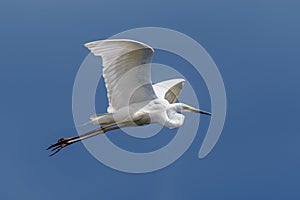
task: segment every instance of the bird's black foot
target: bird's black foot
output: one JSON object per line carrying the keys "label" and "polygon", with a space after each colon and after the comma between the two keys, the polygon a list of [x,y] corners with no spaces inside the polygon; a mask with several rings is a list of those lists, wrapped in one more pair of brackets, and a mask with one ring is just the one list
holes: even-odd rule
{"label": "bird's black foot", "polygon": [[77,138],[73,137],[70,137],[72,138],[62,138],[60,139],[55,143],[51,145],[47,148],[47,150],[51,150],[52,153],[48,156],[52,156],[59,152],[60,150],[69,145],[73,143],[75,143],[70,141]]}
{"label": "bird's black foot", "polygon": [[76,136],[68,138],[62,138],[60,139],[55,143],[51,145],[47,148],[47,150],[51,150],[53,152],[48,156],[52,156],[59,152],[60,150],[69,145],[80,141],[94,136],[99,134],[107,132],[109,130],[113,130],[118,128],[120,127],[115,127],[108,129],[104,126],[103,128],[102,126],[98,128],[83,134]]}

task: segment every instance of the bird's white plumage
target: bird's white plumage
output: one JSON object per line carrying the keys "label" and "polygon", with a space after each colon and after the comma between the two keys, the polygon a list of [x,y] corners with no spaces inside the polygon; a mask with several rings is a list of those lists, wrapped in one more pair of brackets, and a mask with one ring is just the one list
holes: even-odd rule
{"label": "bird's white plumage", "polygon": [[159,123],[170,128],[176,128],[182,125],[184,121],[184,117],[181,113],[185,111],[190,112],[195,112],[205,114],[211,114],[197,109],[182,103],[174,103],[176,102],[184,84],[184,79],[174,79],[165,81],[152,85],[151,78],[151,63],[154,50],[148,45],[132,40],[127,40],[113,39],[91,42],[84,45],[96,56],[101,56],[103,64],[103,74],[107,90],[107,94],[109,102],[108,114],[91,116],[91,122],[95,124],[115,124],[132,125],[136,124],[143,125],[149,123]]}
{"label": "bird's white plumage", "polygon": [[113,40],[102,40],[88,43],[84,45],[96,56],[102,56],[103,73],[109,102],[108,112],[113,113],[122,108],[130,104],[153,99],[157,97],[156,96],[152,86],[150,71],[152,58],[154,50],[150,46],[136,41],[115,39]]}
{"label": "bird's white plumage", "polygon": [[[160,82],[153,85],[152,85],[156,95],[158,99],[153,101],[147,102],[150,105],[143,108],[144,113],[145,112],[150,113],[156,110],[165,110],[160,108],[166,106],[168,105],[166,104],[171,104],[176,102],[179,96],[183,85],[185,81],[186,80],[178,78],[180,79],[173,79]],[[90,118],[92,123],[94,124],[107,123],[114,120],[111,115],[106,115],[100,114],[98,115],[92,115]],[[124,116],[128,116],[129,113],[124,113],[129,110],[125,108],[125,112],[121,109],[115,116],[115,118],[124,118]],[[131,106],[131,110],[133,106],[137,109],[134,110],[139,110],[139,108],[143,107],[144,103],[139,104]],[[121,114],[121,117],[117,116]],[[167,100],[165,101],[160,101],[162,100]],[[152,110],[147,110],[147,109],[151,109]],[[158,118],[156,117],[151,117],[154,118]]]}

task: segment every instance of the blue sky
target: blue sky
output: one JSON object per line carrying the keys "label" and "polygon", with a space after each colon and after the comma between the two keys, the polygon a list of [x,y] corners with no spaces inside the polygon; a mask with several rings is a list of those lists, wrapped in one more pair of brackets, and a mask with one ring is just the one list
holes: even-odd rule
{"label": "blue sky", "polygon": [[[299,113],[300,81],[299,55],[300,49],[299,2],[290,0],[242,1],[233,0],[221,1],[154,1],[83,1],[5,1],[0,2],[1,50],[0,70],[1,112],[1,185],[0,199],[7,199],[109,199],[285,199],[299,199],[300,159]],[[106,38],[124,30],[146,26],[155,26],[169,28],[185,33],[203,45],[215,61],[222,75],[226,89],[228,101],[228,110],[226,122],[221,138],[212,152],[202,161],[196,157],[204,134],[199,132],[194,142],[185,154],[169,167],[149,174],[127,174],[110,169],[94,159],[80,143],[66,149],[57,156],[49,158],[45,148],[61,136],[70,136],[76,133],[72,117],[72,89],[77,70],[88,52],[83,46],[85,42]],[[159,52],[154,59],[179,69],[180,64],[185,64],[182,60],[170,61],[168,53]],[[182,68],[182,73],[188,76],[193,74],[191,68]],[[195,84],[202,80],[191,77]],[[209,102],[204,101],[204,107],[208,108]],[[116,132],[115,138],[122,133]]]}

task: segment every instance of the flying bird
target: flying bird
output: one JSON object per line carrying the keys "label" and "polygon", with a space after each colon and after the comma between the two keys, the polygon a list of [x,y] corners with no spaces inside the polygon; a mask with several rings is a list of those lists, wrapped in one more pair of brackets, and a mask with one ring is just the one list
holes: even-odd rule
{"label": "flying bird", "polygon": [[124,39],[110,39],[108,40],[103,40],[86,43],[85,46],[96,56],[102,56],[103,73],[109,104],[107,109],[107,113],[101,114],[95,114],[91,116],[89,122],[100,126],[96,129],[83,134],[72,137],[59,139],[56,143],[50,145],[47,149],[52,151],[51,156],[57,153],[65,147],[77,142],[94,136],[125,127],[140,126],[153,123],[158,123],[171,129],[179,127],[183,125],[185,117],[182,112],[192,112],[207,115],[211,115],[211,113],[193,107],[182,103],[176,103],[185,81],[184,79],[173,79],[153,84],[151,80],[151,63],[154,52],[153,48],[143,43],[137,41]]}

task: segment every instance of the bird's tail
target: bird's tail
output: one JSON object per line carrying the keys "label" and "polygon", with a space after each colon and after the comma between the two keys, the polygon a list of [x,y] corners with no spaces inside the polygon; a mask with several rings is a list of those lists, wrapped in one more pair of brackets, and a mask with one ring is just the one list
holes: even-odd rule
{"label": "bird's tail", "polygon": [[78,127],[87,126],[85,125],[92,124],[97,125],[106,124],[110,124],[115,122],[115,121],[111,113],[106,113],[104,114],[94,114],[90,116],[90,121],[87,122],[83,124],[78,125]]}
{"label": "bird's tail", "polygon": [[91,123],[96,125],[105,124],[110,124],[115,122],[114,117],[113,119],[113,114],[111,113],[107,113],[103,114],[95,114],[90,116],[90,121],[87,123]]}
{"label": "bird's tail", "polygon": [[94,114],[90,116],[90,121],[87,122],[83,124],[78,125],[78,127],[85,126],[91,124],[97,125],[106,124],[110,124],[115,122],[115,121],[111,113],[107,113],[103,114]]}

